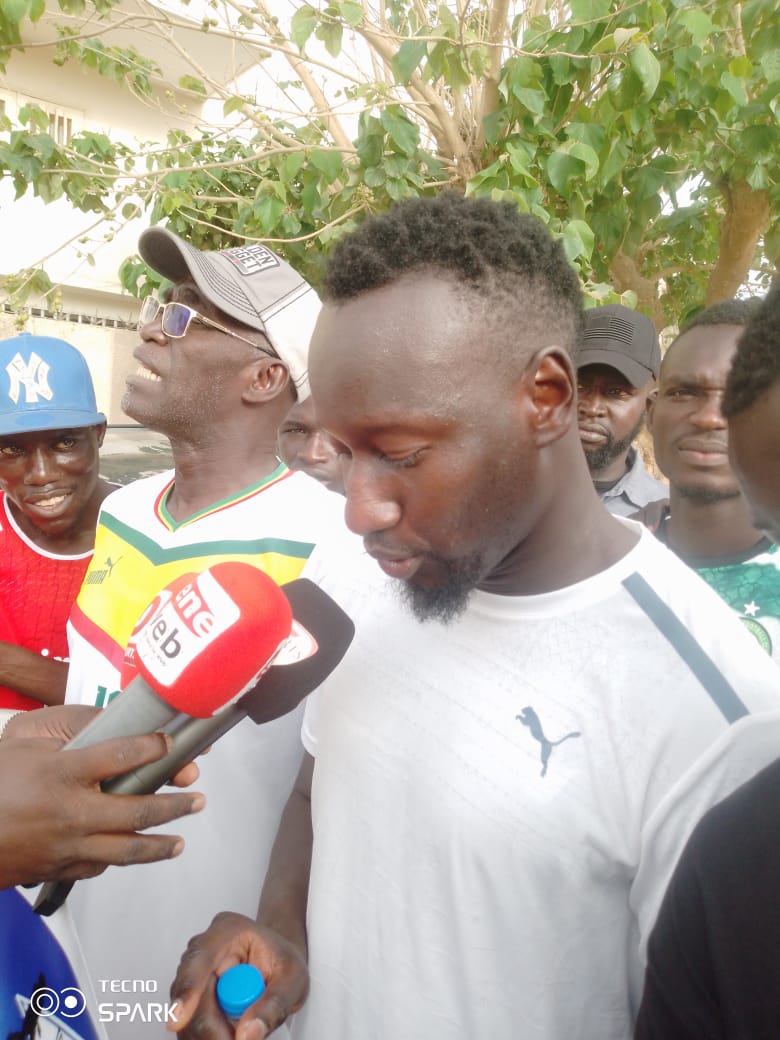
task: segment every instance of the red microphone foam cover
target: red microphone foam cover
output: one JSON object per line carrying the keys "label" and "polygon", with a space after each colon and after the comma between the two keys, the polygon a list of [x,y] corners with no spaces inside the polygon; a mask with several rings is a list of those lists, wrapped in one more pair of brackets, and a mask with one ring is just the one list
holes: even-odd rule
{"label": "red microphone foam cover", "polygon": [[144,614],[131,639],[124,670],[130,677],[136,671],[161,698],[181,713],[204,719],[234,699],[262,672],[281,644],[291,634],[292,610],[284,592],[268,575],[246,563],[227,561],[215,565],[200,573],[182,576],[162,590]]}

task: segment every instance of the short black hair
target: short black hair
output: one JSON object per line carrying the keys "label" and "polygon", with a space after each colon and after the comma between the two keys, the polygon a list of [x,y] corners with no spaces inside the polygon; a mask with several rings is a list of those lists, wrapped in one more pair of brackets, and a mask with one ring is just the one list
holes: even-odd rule
{"label": "short black hair", "polygon": [[719,301],[702,310],[680,330],[680,336],[694,327],[708,325],[722,325],[745,326],[756,313],[762,301],[760,297],[750,297],[746,298],[732,298]]}
{"label": "short black hair", "polygon": [[667,349],[662,359],[661,370],[663,371],[664,363],[679,340],[693,328],[707,326],[746,326],[752,318],[756,314],[761,303],[761,298],[757,297],[732,298],[719,301],[702,310],[690,321],[684,325]]}
{"label": "short black hair", "polygon": [[746,326],[738,341],[736,354],[728,377],[722,407],[723,415],[728,418],[749,409],[780,377],[780,282],[776,282],[763,299],[758,301],[759,305],[754,315]]}
{"label": "short black hair", "polygon": [[443,272],[476,291],[484,300],[486,320],[496,327],[503,322],[505,333],[529,328],[533,334],[546,337],[539,347],[554,343],[573,353],[583,334],[583,299],[578,278],[563,249],[538,219],[521,213],[513,203],[463,197],[453,191],[445,191],[436,196],[403,200],[379,216],[368,217],[357,230],[341,239],[329,257],[324,284],[325,300],[341,302],[395,281],[413,271]]}

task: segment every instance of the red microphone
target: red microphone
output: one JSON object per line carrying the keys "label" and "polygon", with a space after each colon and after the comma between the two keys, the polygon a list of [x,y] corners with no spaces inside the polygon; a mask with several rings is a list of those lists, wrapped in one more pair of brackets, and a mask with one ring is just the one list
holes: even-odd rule
{"label": "red microphone", "polygon": [[209,718],[241,695],[262,674],[292,630],[292,609],[281,588],[265,573],[245,563],[230,561],[219,563],[201,573],[183,575],[164,588],[144,612],[131,636],[122,673],[127,685],[96,718],[68,743],[64,750],[90,746],[109,738],[155,732],[179,716]]}
{"label": "red microphone", "polygon": [[125,653],[121,684],[123,691],[139,676],[172,708],[191,717],[205,718],[236,698],[261,675],[292,630],[292,609],[282,589],[265,573],[245,563],[230,561],[217,564],[201,573],[181,576],[163,589],[145,611],[133,631]]}
{"label": "red microphone", "polygon": [[[292,608],[282,589],[266,574],[247,564],[231,561],[219,563],[201,573],[181,576],[164,588],[144,612],[131,635],[122,675],[132,681],[100,714],[61,750],[86,747],[110,738],[153,732],[174,722],[216,717],[255,683],[287,641],[292,631]],[[46,917],[63,904],[74,883],[61,882],[44,884],[33,908]]]}

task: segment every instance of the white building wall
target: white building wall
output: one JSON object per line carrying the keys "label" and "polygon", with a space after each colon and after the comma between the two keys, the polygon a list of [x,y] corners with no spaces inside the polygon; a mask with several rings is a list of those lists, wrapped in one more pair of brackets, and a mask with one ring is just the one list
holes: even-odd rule
{"label": "white building wall", "polygon": [[[193,64],[203,67],[220,82],[229,82],[256,62],[256,55],[243,45],[187,27],[176,29],[176,39],[194,61],[161,42],[138,21],[135,34],[116,32],[101,37],[106,45],[131,43],[160,66],[166,81],[155,82],[153,98],[138,97],[126,87],[70,62],[61,67],[53,64],[54,23],[65,20],[55,4],[29,33],[29,43],[37,44],[13,55],[0,79],[0,97],[12,117],[28,100],[73,120],[73,133],[83,129],[105,133],[126,141],[161,142],[172,128],[195,130],[202,120],[204,98],[176,87],[181,76],[197,74]],[[138,234],[149,224],[146,217],[128,222],[120,218],[111,232],[93,228],[100,215],[75,212],[64,198],[48,205],[28,194],[16,201],[11,181],[0,181],[0,274],[43,265],[59,290],[58,312],[124,324],[134,320],[139,305],[122,290],[117,273],[123,260],[135,253]],[[130,354],[138,341],[137,331],[55,319],[38,314],[28,318],[26,330],[67,339],[84,353],[90,365],[100,406],[112,423],[129,422],[119,407],[126,373],[136,365]],[[0,338],[16,335],[15,316],[0,312]],[[46,301],[30,298],[31,308],[47,309]],[[143,11],[143,4],[129,0],[133,12]]]}

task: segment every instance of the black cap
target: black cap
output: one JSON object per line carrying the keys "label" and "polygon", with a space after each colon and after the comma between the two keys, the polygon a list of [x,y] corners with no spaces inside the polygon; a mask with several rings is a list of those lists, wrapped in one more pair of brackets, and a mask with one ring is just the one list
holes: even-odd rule
{"label": "black cap", "polygon": [[611,304],[590,309],[585,312],[585,333],[576,358],[578,369],[592,364],[602,364],[615,368],[636,388],[644,386],[650,378],[657,379],[660,367],[661,355],[659,340],[655,327],[645,315],[624,306]]}

